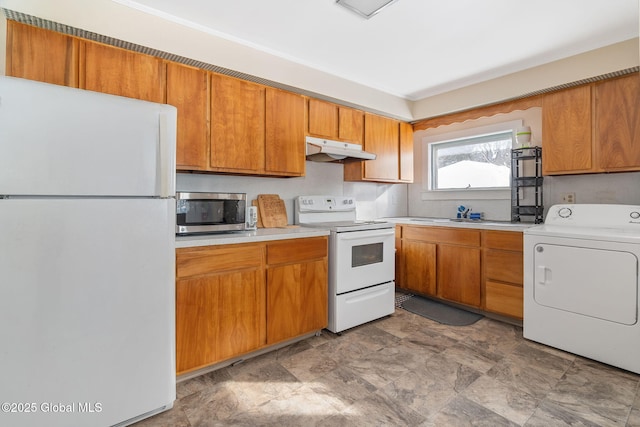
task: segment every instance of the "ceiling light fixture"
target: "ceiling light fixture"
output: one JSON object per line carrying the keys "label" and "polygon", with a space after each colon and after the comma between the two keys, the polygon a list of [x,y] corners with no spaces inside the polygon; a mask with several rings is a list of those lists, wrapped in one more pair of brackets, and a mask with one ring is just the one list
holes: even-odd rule
{"label": "ceiling light fixture", "polygon": [[350,10],[367,19],[372,17],[383,9],[396,2],[398,0],[336,0],[336,3]]}

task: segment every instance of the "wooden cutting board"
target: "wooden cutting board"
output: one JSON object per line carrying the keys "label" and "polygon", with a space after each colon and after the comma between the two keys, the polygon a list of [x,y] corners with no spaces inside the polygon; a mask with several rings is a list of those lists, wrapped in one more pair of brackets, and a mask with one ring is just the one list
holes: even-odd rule
{"label": "wooden cutting board", "polygon": [[258,197],[258,204],[259,216],[265,228],[286,227],[288,223],[286,209],[284,202],[277,194],[260,194]]}

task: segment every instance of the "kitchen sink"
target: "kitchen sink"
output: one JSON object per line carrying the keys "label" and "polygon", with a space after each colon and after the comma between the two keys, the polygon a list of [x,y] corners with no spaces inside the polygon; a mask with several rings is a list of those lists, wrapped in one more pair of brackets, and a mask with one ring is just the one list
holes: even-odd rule
{"label": "kitchen sink", "polygon": [[420,222],[434,223],[443,222],[448,222],[451,220],[444,218],[412,218],[411,221]]}
{"label": "kitchen sink", "polygon": [[524,225],[521,223],[514,223],[506,221],[495,221],[479,220],[464,218],[412,218],[409,220],[413,222],[430,223],[445,223],[447,222],[479,224],[491,226],[512,227],[516,227]]}
{"label": "kitchen sink", "polygon": [[522,223],[502,222],[483,221],[482,223],[485,225],[496,226],[513,227],[511,226],[516,227],[526,225]]}

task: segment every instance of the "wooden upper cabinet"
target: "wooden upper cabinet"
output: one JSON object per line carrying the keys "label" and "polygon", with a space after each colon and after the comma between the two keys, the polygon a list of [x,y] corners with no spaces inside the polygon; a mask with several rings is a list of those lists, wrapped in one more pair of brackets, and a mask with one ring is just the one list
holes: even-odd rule
{"label": "wooden upper cabinet", "polygon": [[338,138],[348,142],[363,145],[364,131],[364,113],[361,111],[349,108],[339,107],[339,131]]}
{"label": "wooden upper cabinet", "polygon": [[213,74],[211,78],[211,142],[210,165],[213,170],[250,173],[264,171],[265,153],[265,87],[257,84],[242,80],[217,74]]}
{"label": "wooden upper cabinet", "polygon": [[606,171],[613,171],[636,170],[640,169],[640,74],[634,73],[628,76],[595,84],[595,120],[594,135],[599,165]]}
{"label": "wooden upper cabinet", "polygon": [[266,88],[266,117],[265,130],[266,134],[265,149],[265,170],[267,174],[286,176],[303,176],[305,172],[305,99],[300,95],[271,88]]}
{"label": "wooden upper cabinet", "polygon": [[339,120],[339,109],[338,105],[315,99],[309,99],[308,104],[308,134],[316,136],[334,139],[338,138]]}
{"label": "wooden upper cabinet", "polygon": [[543,97],[542,119],[543,129],[543,171],[544,175],[561,174],[567,174],[592,171],[594,166],[592,149],[591,102],[591,86],[587,85],[548,94]]}
{"label": "wooden upper cabinet", "polygon": [[6,74],[10,76],[24,78],[43,82],[73,87],[78,87],[78,49],[79,43],[78,39],[59,33],[8,20],[7,29]]}
{"label": "wooden upper cabinet", "polygon": [[178,111],[176,159],[177,170],[205,170],[208,166],[208,149],[209,145],[208,134],[209,89],[207,72],[202,70],[170,62],[167,65],[167,103],[176,107]]}
{"label": "wooden upper cabinet", "polygon": [[400,124],[400,131],[399,150],[400,172],[399,179],[403,182],[413,182],[414,173],[413,162],[413,128],[411,124],[402,122]]}
{"label": "wooden upper cabinet", "polygon": [[315,99],[309,99],[308,104],[308,132],[310,135],[343,141],[363,145],[364,118],[364,112],[328,102]]}
{"label": "wooden upper cabinet", "polygon": [[376,154],[377,158],[373,160],[346,163],[344,167],[344,181],[367,181],[396,183],[413,181],[413,131],[411,125],[392,119],[364,112],[364,142],[363,146],[366,151]]}
{"label": "wooden upper cabinet", "polygon": [[371,180],[392,181],[398,180],[399,174],[399,122],[392,119],[376,115],[365,113],[365,149],[376,154],[376,159],[363,162],[364,166],[364,177]]}
{"label": "wooden upper cabinet", "polygon": [[95,42],[83,41],[80,47],[81,58],[80,77],[80,88],[159,103],[165,103],[166,67],[164,62],[158,58]]}
{"label": "wooden upper cabinet", "polygon": [[626,171],[640,170],[640,76],[637,72],[623,77],[607,80],[549,94],[543,97],[543,173],[547,175]]}

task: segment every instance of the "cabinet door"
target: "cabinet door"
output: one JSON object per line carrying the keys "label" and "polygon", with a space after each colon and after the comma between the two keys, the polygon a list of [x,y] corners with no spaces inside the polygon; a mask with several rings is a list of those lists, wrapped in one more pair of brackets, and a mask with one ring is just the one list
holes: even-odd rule
{"label": "cabinet door", "polygon": [[258,349],[266,344],[266,292],[264,246],[257,244],[225,245],[196,248],[177,249],[176,257],[176,353],[178,374],[196,369]]}
{"label": "cabinet door", "polygon": [[596,93],[595,124],[595,139],[599,163],[602,169],[609,171],[636,170],[640,169],[640,75],[634,73],[629,76],[596,84],[595,89]]}
{"label": "cabinet door", "polygon": [[269,344],[278,342],[321,329],[327,326],[328,318],[328,266],[327,261],[328,241],[327,237],[319,237],[275,242],[267,244],[267,340]]}
{"label": "cabinet door", "polygon": [[178,170],[205,170],[208,166],[208,103],[209,98],[208,75],[205,71],[171,62],[167,64],[167,104],[177,107],[177,137],[176,162]]}
{"label": "cabinet door", "polygon": [[486,300],[485,309],[489,311],[521,319],[523,318],[523,288],[519,286],[487,280],[485,284]]}
{"label": "cabinet door", "polygon": [[252,173],[261,173],[264,169],[265,155],[264,151],[265,137],[265,87],[260,85],[234,78],[213,74],[211,78],[211,143],[210,164],[213,170],[234,171]]}
{"label": "cabinet door", "polygon": [[407,182],[413,182],[413,128],[411,124],[402,122],[400,124],[399,149],[400,181]]}
{"label": "cabinet door", "polygon": [[364,129],[364,113],[361,111],[349,108],[341,107],[339,109],[339,139],[352,143],[363,145]]}
{"label": "cabinet door", "polygon": [[49,83],[73,87],[78,87],[78,40],[69,36],[52,31],[39,28],[8,20],[7,25],[7,33],[6,72],[8,76],[17,77]]}
{"label": "cabinet door", "polygon": [[507,282],[521,286],[523,285],[523,256],[522,252],[516,252],[488,249],[484,252],[485,277],[499,281]]}
{"label": "cabinet door", "polygon": [[254,270],[208,276],[201,278],[178,280],[176,291],[176,334],[177,370],[178,374],[212,364],[257,349],[265,344],[265,310],[264,306],[265,290],[264,270]]}
{"label": "cabinet door", "polygon": [[519,232],[485,230],[482,234],[484,282],[484,310],[522,319],[523,309],[523,234]]}
{"label": "cabinet door", "polygon": [[308,108],[308,125],[309,134],[321,137],[330,138],[338,138],[338,125],[339,107],[335,104],[315,99],[309,99]]}
{"label": "cabinet door", "polygon": [[417,241],[404,239],[402,242],[402,250],[403,264],[402,264],[404,288],[410,290],[423,294],[430,295],[437,295],[436,256],[436,244],[434,243]]}
{"label": "cabinet door", "polygon": [[164,62],[155,57],[89,41],[83,41],[81,45],[81,58],[80,87],[84,89],[160,103],[165,103],[166,71]]}
{"label": "cabinet door", "polygon": [[305,172],[305,101],[302,96],[292,93],[270,88],[266,88],[266,131],[265,154],[265,169],[268,174],[287,176],[303,176]]}
{"label": "cabinet door", "polygon": [[397,181],[399,177],[399,122],[395,120],[384,117],[366,113],[365,116],[365,149],[376,154],[376,159],[363,162],[364,166],[364,178],[370,180],[393,181]]}
{"label": "cabinet door", "polygon": [[438,274],[437,278],[438,294],[442,298],[476,307],[480,307],[481,299],[480,252],[480,248],[476,248],[450,245],[438,245],[437,252],[437,268]]}
{"label": "cabinet door", "polygon": [[326,327],[327,323],[327,265],[326,261],[315,261],[303,263],[270,267],[267,274],[267,344],[272,344]]}
{"label": "cabinet door", "polygon": [[567,174],[593,171],[594,167],[592,148],[591,101],[591,86],[586,85],[549,94],[543,97],[542,121],[543,129],[543,174],[547,175],[560,174]]}

